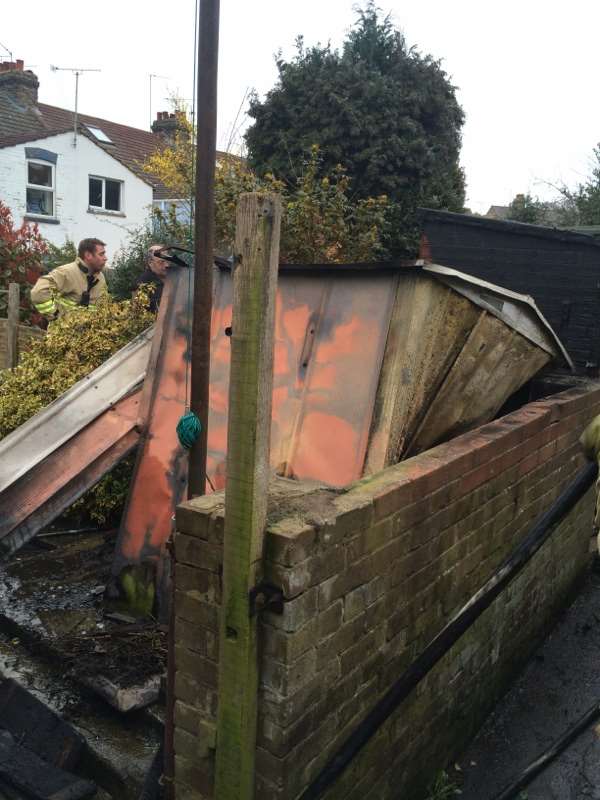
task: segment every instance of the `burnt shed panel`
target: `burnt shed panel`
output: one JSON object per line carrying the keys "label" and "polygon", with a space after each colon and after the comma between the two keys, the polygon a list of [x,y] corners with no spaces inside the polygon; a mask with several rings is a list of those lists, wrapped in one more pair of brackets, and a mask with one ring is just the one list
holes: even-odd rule
{"label": "burnt shed panel", "polygon": [[520,293],[531,295],[558,335],[575,363],[578,373],[598,374],[600,363],[600,241],[590,235],[531,225],[426,209],[420,211],[422,235],[422,255],[435,263],[454,268]]}

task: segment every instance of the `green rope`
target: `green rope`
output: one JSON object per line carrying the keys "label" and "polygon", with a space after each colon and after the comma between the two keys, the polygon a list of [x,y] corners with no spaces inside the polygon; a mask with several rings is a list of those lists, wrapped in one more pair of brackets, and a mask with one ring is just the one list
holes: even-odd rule
{"label": "green rope", "polygon": [[176,430],[179,441],[183,447],[189,450],[194,445],[198,438],[202,429],[202,425],[195,413],[188,410],[180,419],[177,425]]}

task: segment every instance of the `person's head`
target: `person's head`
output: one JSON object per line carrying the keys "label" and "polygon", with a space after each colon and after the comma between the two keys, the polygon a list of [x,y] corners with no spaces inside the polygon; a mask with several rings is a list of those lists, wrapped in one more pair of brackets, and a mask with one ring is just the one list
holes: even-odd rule
{"label": "person's head", "polygon": [[164,248],[164,245],[160,244],[153,244],[148,249],[146,255],[146,265],[156,276],[162,280],[165,278],[170,263],[156,255],[156,252]]}
{"label": "person's head", "polygon": [[78,256],[84,263],[91,272],[101,272],[106,263],[107,259],[105,247],[105,243],[96,238],[87,238],[80,242],[78,248]]}

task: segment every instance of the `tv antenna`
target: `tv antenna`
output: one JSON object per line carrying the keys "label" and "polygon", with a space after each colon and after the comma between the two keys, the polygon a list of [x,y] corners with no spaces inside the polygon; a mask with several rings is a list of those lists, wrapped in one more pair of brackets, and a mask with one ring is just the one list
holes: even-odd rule
{"label": "tv antenna", "polygon": [[168,76],[160,75],[152,73],[149,73],[149,120],[150,128],[151,130],[153,120],[152,115],[152,82],[153,78],[168,80]]}
{"label": "tv antenna", "polygon": [[74,126],[73,147],[77,147],[77,128],[78,106],[78,85],[79,77],[82,73],[89,72],[100,72],[100,69],[80,68],[67,68],[50,65],[50,69],[54,72],[59,71],[69,71],[75,75],[75,98],[74,121]]}
{"label": "tv antenna", "polygon": [[13,57],[13,53],[4,45],[0,42],[0,47],[4,50],[9,54],[10,60],[12,62],[14,61]]}

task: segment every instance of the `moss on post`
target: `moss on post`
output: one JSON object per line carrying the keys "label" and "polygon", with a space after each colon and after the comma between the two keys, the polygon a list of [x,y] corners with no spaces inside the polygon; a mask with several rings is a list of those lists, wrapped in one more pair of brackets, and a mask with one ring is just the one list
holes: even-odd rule
{"label": "moss on post", "polygon": [[260,579],[268,488],[275,305],[278,263],[281,203],[277,195],[253,193],[241,196],[238,204],[233,282],[233,305],[229,402],[223,586],[223,608],[221,621],[215,797],[219,800],[250,800],[254,795],[254,772],[258,678],[256,617],[250,614],[249,592]]}

